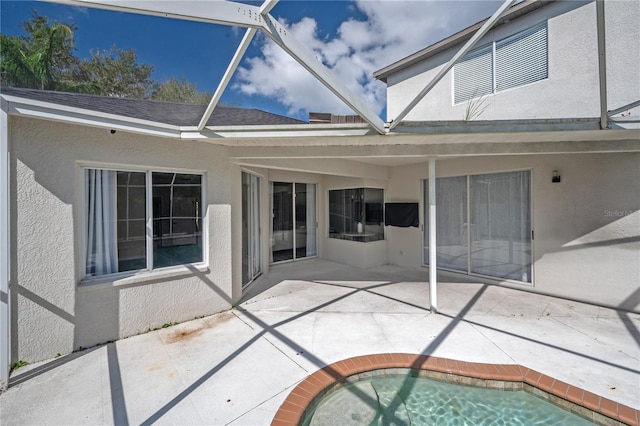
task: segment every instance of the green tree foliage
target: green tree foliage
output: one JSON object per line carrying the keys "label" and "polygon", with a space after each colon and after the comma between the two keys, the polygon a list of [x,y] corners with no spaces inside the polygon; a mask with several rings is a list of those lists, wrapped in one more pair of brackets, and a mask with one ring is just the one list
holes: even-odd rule
{"label": "green tree foliage", "polygon": [[23,23],[27,36],[8,36],[0,33],[0,83],[4,86],[9,86],[48,90],[80,92],[119,97],[147,99],[204,104],[208,103],[212,95],[205,92],[199,92],[195,86],[183,78],[179,80],[175,77],[163,83],[154,81],[151,77],[154,66],[138,62],[137,52],[132,49],[121,49],[114,46],[108,50],[99,50],[92,53],[90,58],[81,60],[74,54],[74,32],[77,28],[75,24],[54,22],[50,22],[48,18],[40,15],[34,9],[31,19]]}
{"label": "green tree foliage", "polygon": [[140,99],[147,98],[150,94],[154,83],[151,77],[153,65],[139,64],[137,54],[134,49],[121,49],[113,46],[110,50],[93,52],[91,58],[80,62],[75,79],[83,82],[94,88],[95,93],[108,96]]}
{"label": "green tree foliage", "polygon": [[16,86],[39,89],[58,90],[68,90],[81,89],[77,83],[69,79],[78,63],[77,59],[73,54],[73,31],[76,29],[74,25],[56,22],[50,23],[48,19],[33,11],[31,20],[22,24],[28,35],[24,36],[12,36],[0,35],[0,75],[2,85]]}
{"label": "green tree foliage", "polygon": [[155,84],[151,98],[155,100],[199,104],[208,104],[213,95],[207,92],[199,92],[194,84],[186,80],[183,76],[179,81],[175,76],[166,82]]}

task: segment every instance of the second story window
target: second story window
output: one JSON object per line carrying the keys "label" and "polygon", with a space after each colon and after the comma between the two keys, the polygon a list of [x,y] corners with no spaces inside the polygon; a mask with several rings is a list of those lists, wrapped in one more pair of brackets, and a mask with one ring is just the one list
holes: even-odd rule
{"label": "second story window", "polygon": [[546,21],[488,45],[471,51],[454,66],[454,103],[461,103],[474,98],[542,80],[548,78],[548,33]]}

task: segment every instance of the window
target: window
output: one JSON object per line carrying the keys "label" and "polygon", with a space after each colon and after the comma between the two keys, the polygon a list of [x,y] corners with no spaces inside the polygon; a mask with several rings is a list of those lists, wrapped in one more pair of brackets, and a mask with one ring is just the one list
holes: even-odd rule
{"label": "window", "polygon": [[547,23],[545,22],[491,44],[471,51],[454,66],[454,103],[460,103],[478,97],[542,80],[548,78],[548,38]]}
{"label": "window", "polygon": [[[511,172],[441,178],[436,178],[436,238],[438,267],[473,274],[531,282],[531,218],[530,171],[525,171]],[[429,258],[428,248],[429,232],[428,209],[425,209],[424,254],[424,264],[428,266]],[[424,193],[425,205],[428,204],[428,181],[424,180]]]}
{"label": "window", "polygon": [[456,64],[454,70],[455,75],[454,80],[455,88],[454,95],[456,104],[471,99],[493,93],[493,46],[487,46],[473,51],[469,53]]}
{"label": "window", "polygon": [[353,189],[329,190],[329,237],[334,238],[362,242],[384,240],[383,211],[384,198],[382,189],[366,188],[357,188]]}
{"label": "window", "polygon": [[126,271],[149,270],[177,265],[203,262],[202,203],[202,174],[141,171],[121,171],[102,169],[85,169],[85,203],[86,241],[85,272],[87,276],[96,276]]}

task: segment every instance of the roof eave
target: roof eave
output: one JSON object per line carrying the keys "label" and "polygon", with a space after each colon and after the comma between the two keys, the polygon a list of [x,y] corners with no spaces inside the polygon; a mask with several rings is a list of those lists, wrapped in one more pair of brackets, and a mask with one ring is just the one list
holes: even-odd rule
{"label": "roof eave", "polygon": [[164,123],[150,121],[85,109],[46,102],[11,95],[1,94],[0,96],[9,104],[9,114],[60,122],[67,122],[94,127],[132,132],[164,137],[179,137],[181,127]]}

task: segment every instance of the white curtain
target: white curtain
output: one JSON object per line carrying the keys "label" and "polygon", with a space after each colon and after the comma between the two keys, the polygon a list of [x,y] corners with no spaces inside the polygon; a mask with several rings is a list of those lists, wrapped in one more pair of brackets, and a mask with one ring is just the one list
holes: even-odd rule
{"label": "white curtain", "polygon": [[527,282],[531,282],[531,232],[530,209],[530,171],[471,176],[471,216],[476,230],[472,233],[471,254],[471,272],[481,274]]}
{"label": "white curtain", "polygon": [[86,275],[102,275],[118,271],[117,253],[116,192],[116,171],[88,169],[85,171],[86,183],[85,197],[86,201],[87,235],[86,258]]}
{"label": "white curtain", "polygon": [[[436,225],[437,259],[438,267],[466,272],[468,268],[468,247],[467,234],[472,227],[467,226],[467,176],[436,178]],[[424,197],[424,233],[423,237],[424,245],[424,264],[429,265],[429,199],[428,182],[426,178],[423,183]]]}
{"label": "white curtain", "polygon": [[316,206],[316,184],[306,184],[306,226],[307,230],[306,247],[306,256],[317,256],[317,229]]}

